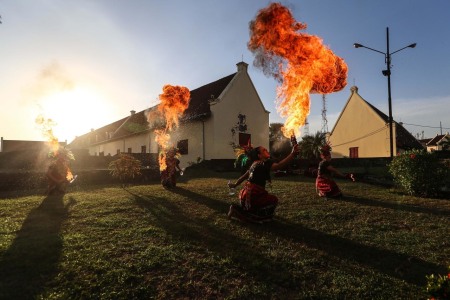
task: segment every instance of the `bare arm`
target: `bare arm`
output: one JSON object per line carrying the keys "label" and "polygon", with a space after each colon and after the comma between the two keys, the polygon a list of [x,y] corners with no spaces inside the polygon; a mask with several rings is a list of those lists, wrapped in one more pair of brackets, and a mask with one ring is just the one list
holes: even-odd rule
{"label": "bare arm", "polygon": [[299,152],[298,146],[297,144],[293,146],[292,149],[291,153],[286,157],[284,159],[277,163],[273,163],[271,167],[272,172],[273,171],[281,169],[291,162]]}
{"label": "bare arm", "polygon": [[231,188],[234,188],[239,185],[245,180],[249,177],[249,172],[247,169],[247,172],[240,177],[235,183],[230,183],[227,185]]}
{"label": "bare arm", "polygon": [[341,172],[337,169],[333,167],[331,165],[327,167],[327,169],[335,174],[336,174],[344,178],[347,178],[353,181],[355,181],[355,179],[353,175],[354,174],[345,174]]}

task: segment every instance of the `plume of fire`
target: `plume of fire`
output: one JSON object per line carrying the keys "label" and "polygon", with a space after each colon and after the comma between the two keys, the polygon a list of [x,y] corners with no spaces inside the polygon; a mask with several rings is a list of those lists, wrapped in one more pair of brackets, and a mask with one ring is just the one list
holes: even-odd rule
{"label": "plume of fire", "polygon": [[[180,86],[164,85],[163,88],[163,93],[159,95],[160,104],[158,106],[158,112],[161,114],[165,121],[165,125],[164,129],[154,131],[156,135],[155,140],[161,148],[159,159],[160,172],[166,169],[166,153],[169,148],[170,135],[169,132],[179,126],[179,119],[188,106],[190,98],[190,92],[188,88]],[[148,122],[152,121],[148,119],[153,115],[147,114]]]}
{"label": "plume of fire", "polygon": [[254,65],[262,70],[265,75],[274,77],[281,85],[277,87],[277,109],[281,116],[286,118],[282,133],[287,137],[299,134],[299,127],[303,126],[310,111],[310,93],[326,94],[342,90],[347,85],[347,74],[348,68],[343,59],[335,55],[328,47],[323,45],[322,39],[316,36],[298,32],[306,29],[308,25],[296,21],[293,17],[290,10],[279,3],[272,3],[267,7],[260,10],[254,19],[250,23],[250,39],[248,43],[248,49],[255,55]]}
{"label": "plume of fire", "polygon": [[58,124],[50,118],[46,118],[41,114],[36,117],[35,122],[40,128],[43,136],[46,138],[50,148],[51,156],[56,158],[60,160],[61,164],[61,168],[60,172],[64,173],[66,174],[66,178],[69,182],[73,179],[73,175],[69,167],[69,159],[74,159],[72,153],[65,149],[61,149],[58,139],[53,132],[53,127]]}
{"label": "plume of fire", "polygon": [[53,156],[58,154],[59,146],[58,138],[56,137],[55,136],[53,132],[53,128],[58,124],[50,118],[46,118],[41,114],[36,117],[35,122],[40,128],[43,136],[46,138],[52,152],[53,152]]}

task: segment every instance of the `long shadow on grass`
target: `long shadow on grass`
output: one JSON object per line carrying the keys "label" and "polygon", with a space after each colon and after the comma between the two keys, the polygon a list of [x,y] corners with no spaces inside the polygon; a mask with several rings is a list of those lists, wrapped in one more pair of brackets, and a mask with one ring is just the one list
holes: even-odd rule
{"label": "long shadow on grass", "polygon": [[[258,247],[249,240],[239,238],[237,235],[233,235],[231,231],[222,229],[204,219],[199,219],[192,215],[185,209],[162,197],[155,197],[151,195],[140,195],[134,194],[129,191],[137,205],[146,210],[151,214],[151,221],[155,220],[156,224],[168,234],[181,242],[192,245],[198,248],[196,253],[204,251],[205,255],[212,255],[207,253],[212,251],[223,257],[230,257],[232,261],[233,266],[245,270],[246,273],[254,277],[257,281],[270,282],[277,286],[292,289],[298,288],[299,284],[292,274],[288,264],[282,261],[276,261],[262,254]],[[216,200],[202,196],[202,204],[209,202],[217,202]],[[250,224],[246,224],[250,227],[261,225]],[[217,266],[219,274],[221,266]],[[222,204],[217,204],[217,208],[220,205],[226,207]],[[192,212],[196,208],[191,208]],[[186,255],[185,259],[189,259]]]}
{"label": "long shadow on grass", "polygon": [[177,187],[172,189],[171,191],[185,197],[189,199],[189,201],[193,201],[206,206],[217,211],[222,212],[225,214],[228,210],[228,206],[223,203],[225,202],[217,201],[217,200],[198,193],[193,192],[191,191],[177,186]]}
{"label": "long shadow on grass", "polygon": [[33,299],[43,291],[45,284],[51,280],[57,273],[60,256],[62,249],[62,240],[60,234],[61,225],[68,216],[69,207],[76,201],[70,196],[69,201],[65,206],[62,195],[53,195],[45,198],[39,206],[31,211],[23,223],[11,245],[0,258],[0,299]]}
{"label": "long shadow on grass", "polygon": [[390,203],[383,201],[379,201],[371,199],[351,196],[346,196],[338,201],[342,201],[360,204],[368,206],[381,207],[389,209],[398,210],[409,212],[418,213],[431,214],[439,216],[450,216],[450,211],[441,209],[435,209],[431,208],[414,206],[406,204]]}
{"label": "long shadow on grass", "polygon": [[344,259],[350,262],[355,262],[377,270],[380,272],[405,281],[409,283],[423,286],[426,282],[425,276],[435,272],[441,274],[446,272],[446,266],[433,264],[424,260],[378,247],[374,247],[361,244],[348,239],[328,234],[293,223],[285,219],[279,218],[280,222],[276,221],[268,226],[252,227],[257,232],[269,232],[284,238],[302,243],[309,247],[321,250],[326,252],[330,255]]}

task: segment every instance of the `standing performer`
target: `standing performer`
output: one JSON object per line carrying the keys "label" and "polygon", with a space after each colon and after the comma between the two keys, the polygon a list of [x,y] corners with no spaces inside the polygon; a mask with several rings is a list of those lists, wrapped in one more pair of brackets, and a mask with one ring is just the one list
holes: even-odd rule
{"label": "standing performer", "polygon": [[56,193],[60,193],[64,194],[69,183],[73,178],[72,174],[69,167],[69,160],[73,160],[74,158],[73,154],[69,151],[65,149],[59,149],[57,153],[55,154],[52,152],[48,155],[54,159],[49,166],[46,175],[48,181],[48,185],[47,194],[50,195]]}
{"label": "standing performer", "polygon": [[245,180],[247,180],[239,193],[240,205],[231,204],[228,214],[228,218],[236,218],[243,221],[259,222],[264,221],[271,220],[274,214],[275,209],[278,203],[278,199],[274,194],[269,194],[265,188],[267,180],[270,182],[270,172],[281,169],[294,159],[299,152],[297,144],[293,145],[291,153],[285,158],[279,162],[275,162],[271,159],[268,150],[261,146],[255,148],[247,147],[246,154],[251,162],[250,168],[234,183],[228,183],[229,188],[234,188],[240,184]]}
{"label": "standing performer", "polygon": [[333,175],[335,174],[343,178],[346,178],[355,181],[353,174],[344,174],[335,168],[331,164],[331,146],[328,144],[326,144],[321,147],[320,151],[322,160],[319,164],[317,177],[316,180],[316,190],[319,196],[322,197],[338,198],[344,196],[336,183],[333,179]]}
{"label": "standing performer", "polygon": [[166,165],[166,169],[164,169],[161,173],[161,183],[165,188],[169,188],[176,187],[176,176],[177,168],[180,172],[182,171],[179,165],[180,163],[179,159],[177,158],[178,154],[175,148],[170,148],[166,153],[165,161]]}

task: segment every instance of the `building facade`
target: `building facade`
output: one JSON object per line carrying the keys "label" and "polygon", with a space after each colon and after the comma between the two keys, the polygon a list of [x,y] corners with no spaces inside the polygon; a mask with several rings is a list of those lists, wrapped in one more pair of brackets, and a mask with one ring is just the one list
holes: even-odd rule
{"label": "building facade", "polygon": [[[336,122],[330,134],[329,139],[333,150],[332,156],[336,158],[348,157],[353,158],[390,157],[390,138],[389,117],[361,97],[358,93],[358,88],[354,86],[350,88],[351,94]],[[393,155],[395,156],[403,151],[413,149],[424,149],[418,140],[400,124],[394,121],[392,125],[393,127]]]}
{"label": "building facade", "polygon": [[[178,148],[181,154],[180,160],[182,164],[204,160],[227,159],[234,159],[235,155],[232,145],[245,144],[250,140],[251,144],[269,147],[269,113],[264,106],[247,71],[248,64],[240,61],[237,65],[237,72],[190,91],[191,98],[187,109],[180,118],[179,127],[170,133],[170,144]],[[129,116],[78,137],[68,146],[72,149],[88,149],[90,155],[116,155],[120,153],[150,153],[157,154],[160,150],[155,140],[155,129],[162,128],[164,124],[157,118],[147,117],[157,110],[157,105],[148,109],[139,112],[131,111]]]}

